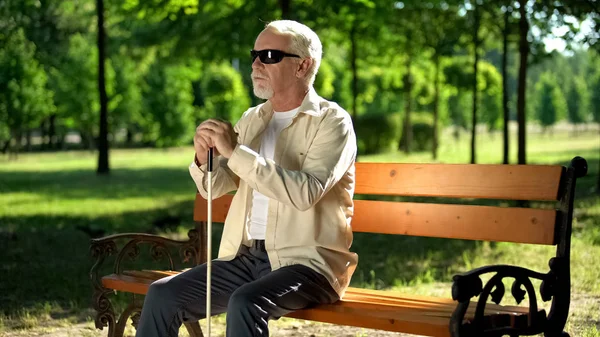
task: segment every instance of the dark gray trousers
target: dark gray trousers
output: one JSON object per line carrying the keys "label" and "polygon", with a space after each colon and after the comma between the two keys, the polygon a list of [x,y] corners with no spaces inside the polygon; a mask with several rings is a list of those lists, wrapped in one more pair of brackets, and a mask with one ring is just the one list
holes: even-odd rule
{"label": "dark gray trousers", "polygon": [[[305,266],[295,265],[285,267],[272,271],[264,245],[264,241],[254,241],[252,247],[242,247],[235,258],[230,261],[213,261],[211,277],[211,314],[216,315],[226,312],[226,337],[248,337],[269,336],[268,327],[268,320],[278,318],[290,312],[323,303],[332,303],[340,299],[324,276]],[[177,337],[180,326],[185,322],[193,322],[206,317],[206,282],[207,266],[203,264],[180,274],[158,280],[151,285],[145,299],[137,331],[136,337]]]}

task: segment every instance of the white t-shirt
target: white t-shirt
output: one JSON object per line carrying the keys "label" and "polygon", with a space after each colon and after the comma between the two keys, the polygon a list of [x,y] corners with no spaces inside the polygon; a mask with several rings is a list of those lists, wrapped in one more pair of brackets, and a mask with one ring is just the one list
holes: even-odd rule
{"label": "white t-shirt", "polygon": [[[277,138],[283,129],[291,124],[292,120],[299,110],[299,107],[285,112],[274,112],[270,121],[263,134],[260,147],[259,154],[265,158],[273,160],[274,152]],[[253,195],[251,211],[247,220],[249,239],[262,240],[265,239],[268,210],[269,198],[254,189]]]}

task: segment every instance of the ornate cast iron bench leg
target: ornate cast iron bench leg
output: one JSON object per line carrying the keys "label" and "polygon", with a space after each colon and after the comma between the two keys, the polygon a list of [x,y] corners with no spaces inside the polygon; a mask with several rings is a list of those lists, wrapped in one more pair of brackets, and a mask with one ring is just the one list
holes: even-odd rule
{"label": "ornate cast iron bench leg", "polygon": [[[174,270],[173,259],[166,246],[179,247],[179,254],[183,261],[196,265],[202,263],[207,256],[200,248],[206,240],[205,225],[199,222],[197,229],[190,230],[188,234],[189,240],[183,242],[149,234],[119,234],[91,240],[90,253],[97,260],[92,267],[89,274],[93,289],[93,307],[96,311],[95,326],[102,331],[104,327],[108,327],[108,337],[122,337],[128,320],[132,318],[132,325],[137,328],[143,302],[132,293],[132,300],[117,320],[114,308],[108,296],[115,291],[103,287],[100,270],[106,258],[116,255],[113,268],[113,274],[123,274],[122,261],[126,256],[135,261],[140,251],[138,245],[143,243],[152,245],[150,250],[153,258],[159,260],[166,258],[169,263],[169,270]],[[203,337],[199,322],[184,324],[191,337]],[[127,240],[119,251],[116,241]]]}

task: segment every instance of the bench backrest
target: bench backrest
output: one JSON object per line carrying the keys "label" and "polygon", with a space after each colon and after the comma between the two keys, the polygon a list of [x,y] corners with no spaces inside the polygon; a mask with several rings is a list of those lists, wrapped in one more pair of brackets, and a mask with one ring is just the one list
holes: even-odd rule
{"label": "bench backrest", "polygon": [[[536,201],[559,201],[561,192],[561,181],[565,171],[564,167],[556,165],[499,165],[366,163],[358,162],[356,166],[356,184],[355,195],[361,199],[373,195],[452,198],[452,204],[366,200],[355,200],[355,212],[351,223],[354,232],[364,232],[493,241],[501,241],[553,245],[557,243],[558,210],[497,206],[487,206],[468,204],[472,199],[525,200]],[[213,202],[213,222],[224,222],[233,195],[226,195]],[[198,193],[195,204],[194,221],[207,221],[207,202]]]}

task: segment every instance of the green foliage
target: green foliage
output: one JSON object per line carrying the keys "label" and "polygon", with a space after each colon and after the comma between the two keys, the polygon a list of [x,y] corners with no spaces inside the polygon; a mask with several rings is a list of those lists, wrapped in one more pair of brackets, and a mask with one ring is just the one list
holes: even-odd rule
{"label": "green foliage", "polygon": [[466,57],[455,57],[449,62],[444,66],[443,71],[446,82],[450,85],[460,90],[467,90],[471,88],[473,80],[472,81],[473,74],[471,61]]}
{"label": "green foliage", "polygon": [[600,71],[598,71],[593,78],[592,82],[591,91],[591,118],[595,123],[600,123]]}
{"label": "green foliage", "polygon": [[537,117],[543,127],[546,128],[555,124],[559,120],[565,117],[567,108],[566,101],[562,92],[556,84],[555,77],[550,73],[543,73],[536,85],[536,97],[537,101],[535,105],[536,107]]}
{"label": "green foliage", "polygon": [[[371,114],[383,114],[394,113],[402,110],[401,80],[401,76],[397,69],[393,69],[373,66],[366,69],[360,73],[358,104],[361,106],[360,113]],[[376,128],[371,131],[377,133]]]}
{"label": "green foliage", "polygon": [[[451,121],[453,125],[465,128],[470,125],[470,116],[472,112],[473,68],[472,61],[465,57],[457,57],[452,59],[444,68],[444,75],[448,84],[453,87],[448,102],[448,107]],[[497,129],[500,125],[502,112],[502,77],[497,68],[489,62],[483,61],[479,61],[478,67],[477,89],[479,93],[479,101],[480,107],[477,112],[480,117],[480,121],[487,125],[489,130]]]}
{"label": "green foliage", "polygon": [[412,129],[413,141],[411,144],[412,150],[421,151],[426,151],[431,149],[432,145],[432,139],[433,129],[431,124],[425,123],[412,123]]}
{"label": "green foliage", "polygon": [[226,63],[212,64],[207,66],[199,81],[194,84],[194,90],[195,100],[200,107],[199,112],[196,116],[194,123],[210,118],[220,118],[235,123],[249,107],[250,101],[246,88],[244,86],[241,75],[230,65]]}
{"label": "green foliage", "polygon": [[453,125],[460,128],[467,128],[471,124],[469,118],[469,113],[472,106],[472,93],[455,90],[454,92],[451,92],[448,98],[448,112],[451,123]]}
{"label": "green foliage", "polygon": [[[282,2],[272,0],[261,2],[238,0],[196,0],[126,1],[104,0],[107,37],[107,88],[109,99],[109,133],[126,130],[143,134],[145,145],[185,143],[184,123],[195,124],[204,118],[217,116],[234,122],[248,106],[259,101],[251,96],[248,50],[265,23],[282,15]],[[412,110],[431,114],[434,108],[435,64],[441,65],[438,108],[440,126],[451,124],[463,128],[469,127],[472,108],[472,5],[466,7],[464,2],[430,1],[347,1],[299,0],[291,3],[289,17],[307,24],[316,30],[324,45],[324,57],[315,85],[319,94],[338,103],[352,113],[354,100],[357,114],[402,114],[407,105],[403,80],[410,59],[411,95]],[[0,8],[0,43],[4,44],[3,55],[14,52],[7,38],[17,36],[30,43],[33,53],[28,53],[22,64],[32,69],[45,69],[48,77],[47,92],[27,102],[49,102],[35,105],[44,110],[9,122],[16,125],[27,118],[28,122],[19,126],[23,130],[39,128],[41,122],[52,120],[59,138],[69,130],[79,131],[91,147],[98,132],[97,54],[94,0],[68,1],[10,1]],[[592,74],[598,67],[598,57],[590,50],[574,48],[572,54],[553,53],[548,57],[537,59],[529,70],[526,106],[537,116],[537,95],[534,86],[541,74],[548,70],[562,74],[555,79],[568,97],[572,121],[598,120],[598,80]],[[497,48],[503,22],[497,20],[507,7],[482,4],[481,48],[486,52],[479,65],[479,121],[496,130],[501,120],[500,52],[492,53],[496,67],[482,60],[490,58],[490,47]],[[184,117],[190,114],[188,91],[170,94],[170,104],[148,105],[148,101],[165,96],[156,82],[148,83],[148,65],[157,57],[163,67],[187,68],[179,77],[191,76],[193,92],[192,118]],[[550,6],[551,10],[570,11],[579,19],[584,18],[589,7],[561,2],[562,7]],[[513,45],[509,49],[509,94],[514,95],[515,60],[519,59]],[[0,124],[0,141],[9,137],[7,101],[3,99]],[[554,24],[547,16],[533,16],[532,21],[545,35]],[[356,97],[353,98],[352,65],[354,55],[358,72]],[[175,111],[174,103],[183,108],[176,116],[158,116],[170,110]],[[179,137],[157,140],[160,134],[175,134],[181,130]],[[539,41],[533,41],[531,53],[541,53]],[[567,21],[571,30],[563,37],[568,41],[577,27]],[[539,1],[532,5],[538,13],[543,13],[545,7]],[[161,79],[179,76],[164,70]],[[43,123],[42,133],[49,134],[49,123]],[[509,22],[512,35],[519,30]],[[0,81],[2,88],[7,88],[8,82]],[[583,78],[588,87],[586,100]],[[35,82],[43,83],[41,74]],[[236,72],[227,64],[235,64]],[[202,66],[191,65],[190,60]],[[175,99],[180,94],[184,100]]]}
{"label": "green foliage", "polygon": [[376,112],[359,115],[354,125],[357,134],[358,150],[359,154],[370,154],[388,152],[393,148],[400,130],[401,123],[399,114],[383,113],[374,113]]}
{"label": "green foliage", "polygon": [[317,93],[322,97],[327,99],[331,99],[335,91],[334,84],[335,77],[335,73],[333,68],[330,64],[328,60],[324,59],[321,62],[318,73],[315,79],[314,87]]}
{"label": "green foliage", "polygon": [[[427,151],[431,150],[433,143],[433,120],[432,115],[427,112],[420,111],[411,113],[411,121],[412,135],[413,139],[411,143],[411,151]],[[404,146],[404,142],[406,141],[404,133],[401,135],[400,142],[401,146]]]}
{"label": "green foliage", "polygon": [[492,93],[485,92],[480,96],[481,108],[481,116],[482,120],[487,126],[489,131],[500,129],[502,120],[501,115],[502,117],[502,96],[500,92],[490,92]]}
{"label": "green foliage", "polygon": [[121,128],[134,127],[138,128],[144,124],[142,104],[141,75],[137,68],[136,63],[131,59],[124,56],[116,56],[111,59],[111,63],[114,67],[115,73],[114,93],[112,97],[109,97],[109,121],[113,132],[117,131]]}
{"label": "green foliage", "polygon": [[478,79],[478,88],[481,93],[479,97],[480,103],[479,115],[481,116],[481,121],[485,123],[490,131],[500,127],[502,119],[500,118],[502,114],[502,77],[498,70],[490,63],[484,61],[479,62],[478,69],[479,74]]}
{"label": "green foliage", "polygon": [[568,116],[569,121],[573,124],[579,124],[585,122],[586,118],[589,114],[589,107],[590,95],[586,83],[584,79],[580,77],[575,77],[573,80],[573,84],[570,89],[567,96]]}
{"label": "green foliage", "polygon": [[18,30],[4,40],[5,45],[0,51],[0,140],[7,140],[9,131],[13,136],[21,136],[21,132],[38,124],[46,116],[54,110],[53,96],[51,91],[47,89],[47,77],[44,70],[34,57],[35,45],[26,39],[23,30]]}
{"label": "green foliage", "polygon": [[[66,127],[79,130],[84,140],[89,146],[93,146],[93,140],[99,133],[99,113],[100,107],[98,91],[98,52],[90,36],[76,34],[70,38],[67,62],[60,64],[60,68],[52,68],[50,73],[52,88],[55,93],[55,99],[59,116],[65,120]],[[115,73],[111,65],[111,60],[106,60],[106,89],[108,97],[114,97]]]}
{"label": "green foliage", "polygon": [[145,80],[145,86],[143,87],[144,117],[146,123],[143,134],[144,141],[162,147],[180,145],[191,141],[195,126],[193,102],[194,98],[191,75],[189,69],[184,66],[164,64],[158,60],[150,68]]}

